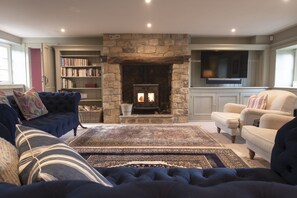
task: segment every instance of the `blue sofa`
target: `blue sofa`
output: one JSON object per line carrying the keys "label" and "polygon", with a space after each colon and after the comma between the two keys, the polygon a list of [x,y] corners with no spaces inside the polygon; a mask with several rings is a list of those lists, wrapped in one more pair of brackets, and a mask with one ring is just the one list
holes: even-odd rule
{"label": "blue sofa", "polygon": [[78,124],[79,126],[78,104],[81,98],[80,93],[76,92],[38,92],[39,95],[48,112],[47,114],[30,120],[25,120],[13,96],[7,96],[7,97],[12,108],[11,108],[4,104],[0,104],[0,115],[4,116],[0,119],[0,123],[1,123],[7,126],[12,136],[10,140],[14,140],[13,133],[15,130],[15,125],[17,122],[16,116],[20,119],[23,125],[28,126],[42,130],[47,132],[57,137],[61,136],[73,129],[75,135],[76,135]]}
{"label": "blue sofa", "polygon": [[184,168],[130,168],[126,167],[106,168],[97,168],[97,170],[115,186],[111,188],[96,183],[85,181],[61,181],[41,182],[28,185],[18,186],[12,184],[0,183],[0,197],[8,197],[13,198],[20,197],[24,198],[45,197],[68,197],[75,198],[86,197],[90,198],[107,197],[123,197],[136,198],[166,197],[175,198],[193,197],[214,198],[220,197],[237,198],[293,198],[297,197],[297,117],[279,129],[277,134],[271,160],[271,169],[259,168],[222,168],[206,169]]}

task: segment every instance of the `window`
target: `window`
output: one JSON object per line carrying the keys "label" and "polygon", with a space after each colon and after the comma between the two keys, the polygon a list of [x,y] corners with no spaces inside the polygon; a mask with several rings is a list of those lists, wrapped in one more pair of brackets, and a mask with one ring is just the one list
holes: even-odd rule
{"label": "window", "polygon": [[275,87],[295,87],[295,82],[297,78],[295,71],[297,71],[297,66],[295,63],[295,58],[296,50],[294,49],[284,49],[280,50],[277,50],[276,55],[276,61],[275,80]]}
{"label": "window", "polygon": [[10,46],[6,45],[0,44],[0,84],[8,84],[12,83],[11,66],[11,59],[10,50]]}

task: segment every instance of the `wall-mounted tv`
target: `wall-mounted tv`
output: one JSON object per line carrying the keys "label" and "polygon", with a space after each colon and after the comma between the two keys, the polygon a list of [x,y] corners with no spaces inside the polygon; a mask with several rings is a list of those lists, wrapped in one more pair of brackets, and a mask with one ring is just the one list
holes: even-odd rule
{"label": "wall-mounted tv", "polygon": [[223,51],[201,51],[201,78],[247,78],[248,62],[248,51],[226,51],[221,50]]}

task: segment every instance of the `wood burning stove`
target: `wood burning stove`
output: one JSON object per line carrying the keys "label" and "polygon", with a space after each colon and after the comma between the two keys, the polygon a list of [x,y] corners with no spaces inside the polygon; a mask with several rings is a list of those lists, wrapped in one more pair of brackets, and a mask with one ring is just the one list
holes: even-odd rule
{"label": "wood burning stove", "polygon": [[134,92],[133,101],[133,109],[138,110],[155,110],[159,111],[159,84],[133,84],[133,94]]}

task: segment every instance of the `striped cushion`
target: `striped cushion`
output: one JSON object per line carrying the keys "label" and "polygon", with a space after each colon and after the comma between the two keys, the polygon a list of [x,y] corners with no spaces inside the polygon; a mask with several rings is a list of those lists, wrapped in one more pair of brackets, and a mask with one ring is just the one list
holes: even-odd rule
{"label": "striped cushion", "polygon": [[112,187],[112,184],[103,176],[87,163],[85,159],[79,155],[76,151],[57,138],[51,135],[36,129],[19,125],[17,125],[17,132],[16,145],[19,151],[20,158],[19,165],[19,171],[22,184],[30,184],[36,182],[42,181],[65,180],[86,180],[96,182],[105,186]]}
{"label": "striped cushion", "polygon": [[252,95],[248,100],[247,107],[248,108],[265,109],[266,107],[267,99],[268,95],[264,95],[257,97],[256,95]]}

